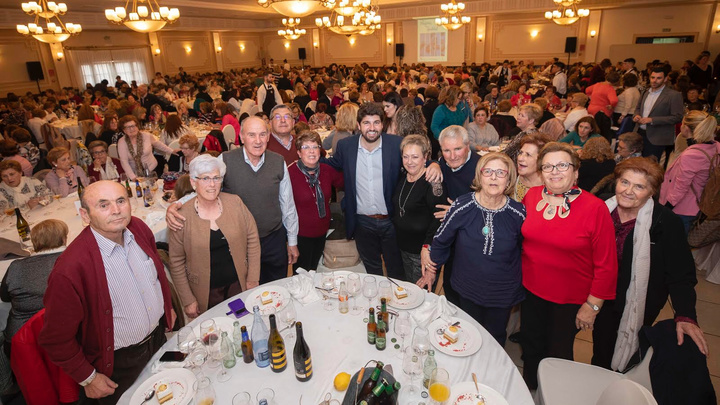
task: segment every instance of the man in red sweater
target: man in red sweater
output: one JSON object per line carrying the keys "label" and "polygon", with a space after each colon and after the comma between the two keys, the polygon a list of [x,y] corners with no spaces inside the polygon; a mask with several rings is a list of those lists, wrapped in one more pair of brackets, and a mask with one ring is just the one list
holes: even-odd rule
{"label": "man in red sweater", "polygon": [[110,181],[98,181],[87,187],[84,192],[80,213],[84,221],[89,224],[67,248],[57,261],[50,276],[44,299],[46,309],[45,322],[38,341],[51,360],[84,388],[80,398],[96,399],[99,404],[116,404],[123,392],[129,388],[153,355],[165,342],[164,332],[174,325],[175,315],[172,309],[169,284],[155,246],[155,241],[151,230],[140,220],[131,216],[131,207],[124,188],[120,184]]}
{"label": "man in red sweater", "polygon": [[298,159],[298,153],[292,132],[295,122],[291,110],[283,103],[272,108],[269,118],[271,123],[271,135],[268,140],[267,149],[279,154],[284,158],[286,165],[289,165]]}

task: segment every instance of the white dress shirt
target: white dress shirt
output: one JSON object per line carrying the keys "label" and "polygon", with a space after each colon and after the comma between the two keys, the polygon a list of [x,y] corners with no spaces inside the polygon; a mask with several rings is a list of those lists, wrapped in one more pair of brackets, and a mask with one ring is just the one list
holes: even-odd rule
{"label": "white dress shirt", "polygon": [[369,151],[359,143],[356,167],[356,191],[357,213],[363,215],[388,215],[388,210],[385,203],[383,188],[382,144],[382,138],[379,138],[379,144],[373,151]]}

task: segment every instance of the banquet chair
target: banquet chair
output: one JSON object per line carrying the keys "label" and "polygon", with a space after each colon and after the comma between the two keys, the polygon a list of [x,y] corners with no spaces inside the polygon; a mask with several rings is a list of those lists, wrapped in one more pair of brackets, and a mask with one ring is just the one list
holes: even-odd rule
{"label": "banquet chair", "polygon": [[[590,405],[594,404],[601,405],[599,401],[606,390],[614,383],[621,380],[630,380],[644,388],[647,392],[652,393],[652,388],[650,380],[649,366],[653,351],[651,346],[641,362],[634,368],[624,374],[587,364],[556,358],[546,358],[541,361],[538,370],[538,386],[536,402],[539,405],[566,405],[585,404]],[[637,404],[633,402],[618,402],[620,403]],[[639,401],[638,405],[645,404]]]}
{"label": "banquet chair", "polygon": [[644,405],[657,405],[657,402],[651,393],[643,386],[631,380],[623,379],[611,383],[604,391],[596,403],[596,405],[617,405],[621,404]]}
{"label": "banquet chair", "polygon": [[261,111],[259,107],[257,105],[253,105],[248,112],[249,116],[253,116],[259,112]]}
{"label": "banquet chair", "polygon": [[310,109],[310,110],[314,112],[312,113],[316,112],[317,100],[311,100],[311,101],[307,103],[306,109]]}
{"label": "banquet chair", "polygon": [[232,149],[232,146],[236,144],[235,143],[237,135],[234,129],[231,125],[227,124],[229,125],[225,125],[222,129],[223,136],[226,143],[227,143],[228,147]]}
{"label": "banquet chair", "polygon": [[119,159],[118,149],[117,148],[117,144],[113,144],[108,146],[108,155],[113,158],[118,159]]}
{"label": "banquet chair", "polygon": [[46,176],[51,170],[52,169],[44,169],[34,173],[32,177],[42,182],[44,182],[44,180]]}

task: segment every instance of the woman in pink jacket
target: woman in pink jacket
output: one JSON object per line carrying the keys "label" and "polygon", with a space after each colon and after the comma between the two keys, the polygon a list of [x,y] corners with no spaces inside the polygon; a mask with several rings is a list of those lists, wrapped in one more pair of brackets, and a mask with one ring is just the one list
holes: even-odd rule
{"label": "woman in pink jacket", "polygon": [[710,161],[720,152],[720,144],[714,140],[715,132],[717,123],[714,117],[702,111],[690,111],[683,119],[680,134],[687,139],[689,146],[670,166],[667,171],[660,192],[660,203],[669,206],[684,222],[686,234],[699,211],[698,203],[709,176]]}
{"label": "woman in pink jacket", "polygon": [[602,111],[607,116],[611,118],[614,109],[618,102],[618,100],[614,84],[619,82],[620,78],[619,74],[615,72],[607,73],[606,81],[597,83],[586,88],[585,93],[591,98],[588,107],[587,106],[588,113],[594,116],[598,111]]}

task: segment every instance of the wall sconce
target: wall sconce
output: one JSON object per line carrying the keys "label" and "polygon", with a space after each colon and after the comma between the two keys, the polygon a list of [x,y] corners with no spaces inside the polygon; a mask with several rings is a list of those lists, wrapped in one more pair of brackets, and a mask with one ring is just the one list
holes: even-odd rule
{"label": "wall sconce", "polygon": [[284,45],[285,48],[288,49],[290,48],[290,44],[289,42],[285,42]]}
{"label": "wall sconce", "polygon": [[185,49],[186,53],[190,53],[192,49],[190,46],[186,46]]}
{"label": "wall sconce", "polygon": [[477,37],[479,42],[482,42],[483,38],[483,34],[478,34],[478,36]]}
{"label": "wall sconce", "polygon": [[318,42],[313,42],[313,46],[314,48],[318,48],[319,46]]}
{"label": "wall sconce", "polygon": [[393,39],[389,38],[387,40],[387,44],[389,47],[392,43],[392,40]]}
{"label": "wall sconce", "polygon": [[57,61],[61,61],[63,58],[64,57],[64,53],[62,52],[57,52],[56,54],[57,58]]}
{"label": "wall sconce", "polygon": [[216,51],[216,53],[220,53],[222,51],[222,47],[221,46],[217,46]]}
{"label": "wall sconce", "polygon": [[715,32],[718,33],[720,33],[720,23],[716,28]]}
{"label": "wall sconce", "polygon": [[591,38],[593,38],[597,35],[597,31],[595,30],[591,30],[590,33]]}
{"label": "wall sconce", "polygon": [[154,51],[154,56],[156,56],[160,55],[161,51],[159,48],[156,48]]}
{"label": "wall sconce", "polygon": [[355,38],[351,37],[350,36],[349,41],[350,45],[354,45],[356,41]]}
{"label": "wall sconce", "polygon": [[535,30],[531,31],[530,35],[532,38],[536,38],[538,35],[539,31],[538,30]]}
{"label": "wall sconce", "polygon": [[241,51],[244,51],[245,50],[245,46],[244,44],[240,44],[239,46]]}

